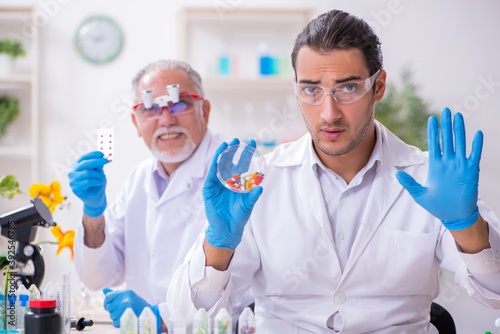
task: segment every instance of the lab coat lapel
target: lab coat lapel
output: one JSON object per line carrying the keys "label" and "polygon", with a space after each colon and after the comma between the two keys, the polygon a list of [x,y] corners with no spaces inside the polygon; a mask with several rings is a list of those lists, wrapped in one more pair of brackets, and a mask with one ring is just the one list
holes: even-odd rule
{"label": "lab coat lapel", "polygon": [[398,196],[403,189],[397,180],[395,176],[397,169],[393,166],[388,166],[391,168],[381,168],[375,178],[370,191],[369,200],[367,201],[361,224],[355,240],[344,272],[344,276],[348,273],[370,241]]}
{"label": "lab coat lapel", "polygon": [[[147,176],[144,185],[144,189],[147,195],[151,202],[149,203],[156,203],[156,205],[160,205],[173,198],[174,198],[184,191],[188,190],[192,185],[192,180],[191,176],[186,173],[179,173],[174,177],[171,178],[170,182],[161,197],[159,196],[157,187],[154,176],[154,167],[151,171]],[[153,166],[157,163],[156,159]]]}
{"label": "lab coat lapel", "polygon": [[341,269],[340,264],[334,250],[335,250],[331,225],[328,215],[325,202],[319,180],[312,168],[311,155],[309,145],[311,145],[311,138],[306,135],[307,139],[304,143],[303,150],[297,150],[303,154],[300,158],[302,162],[301,168],[298,174],[297,183],[298,194],[301,200],[319,225],[323,232],[325,239],[329,240],[334,254],[331,259],[335,267],[335,272],[341,273]]}
{"label": "lab coat lapel", "polygon": [[[303,137],[292,143],[283,145],[276,150],[283,150],[277,154],[278,158],[270,163],[276,167],[283,167],[300,166],[296,179],[296,190],[298,198],[297,208],[290,208],[291,212],[295,210],[306,210],[310,213],[312,218],[305,221],[304,224],[308,224],[314,221],[318,224],[324,236],[330,243],[333,253],[334,251],[333,236],[330,222],[328,216],[325,202],[319,181],[313,170],[311,157],[312,151],[312,140],[310,134],[306,133]],[[334,263],[336,272],[340,273],[341,271],[337,256],[331,256]],[[311,226],[311,228],[317,228],[317,226]]]}
{"label": "lab coat lapel", "polygon": [[404,143],[387,129],[376,121],[377,136],[381,136],[382,140],[382,164],[378,170],[372,185],[359,230],[353,245],[344,273],[344,277],[352,268],[368,244],[399,195],[404,189],[397,179],[395,175],[399,167],[403,167],[415,164],[420,164],[424,163],[419,154],[414,154],[416,149]]}
{"label": "lab coat lapel", "polygon": [[153,174],[154,166],[156,163],[156,159],[152,165],[151,163],[151,171],[147,174],[143,187],[147,195],[152,201],[157,202],[159,198],[158,192],[155,180]]}
{"label": "lab coat lapel", "polygon": [[333,246],[333,238],[330,221],[329,220],[323,195],[318,179],[311,168],[310,164],[306,161],[302,166],[297,179],[299,196],[302,201],[316,221],[321,227]]}

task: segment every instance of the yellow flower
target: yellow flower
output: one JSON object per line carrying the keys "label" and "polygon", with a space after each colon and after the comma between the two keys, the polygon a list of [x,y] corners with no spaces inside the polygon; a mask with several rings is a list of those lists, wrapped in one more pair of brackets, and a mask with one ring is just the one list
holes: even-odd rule
{"label": "yellow flower", "polygon": [[30,187],[29,191],[30,197],[34,198],[38,197],[45,203],[51,212],[54,212],[56,206],[62,203],[65,197],[61,195],[60,190],[61,192],[61,187],[58,181],[52,181],[50,186],[43,184],[34,184]]}
{"label": "yellow flower", "polygon": [[71,258],[72,262],[74,259],[74,255],[73,248],[75,232],[74,230],[69,230],[66,232],[62,232],[61,227],[58,225],[51,228],[51,231],[55,238],[58,239],[58,245],[59,247],[55,255],[59,255],[62,250],[62,249],[66,247],[70,249],[72,254]]}

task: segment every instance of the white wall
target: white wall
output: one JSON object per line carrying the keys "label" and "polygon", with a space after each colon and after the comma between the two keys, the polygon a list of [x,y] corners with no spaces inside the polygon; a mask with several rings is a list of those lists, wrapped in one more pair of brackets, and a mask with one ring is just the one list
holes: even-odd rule
{"label": "white wall", "polygon": [[[401,67],[410,64],[415,72],[414,80],[420,84],[423,94],[437,111],[446,106],[462,105],[470,142],[474,132],[481,128],[485,135],[480,186],[482,197],[496,212],[500,212],[500,204],[497,197],[499,179],[496,174],[500,167],[497,144],[500,134],[497,128],[500,120],[500,67],[497,60],[500,53],[498,33],[500,29],[500,2],[494,0],[460,1],[402,0],[352,1],[312,0],[306,1],[264,0],[159,1],[87,0],[2,0],[1,4],[36,4],[51,18],[39,27],[40,37],[40,182],[47,183],[54,179],[61,181],[63,194],[67,196],[72,208],[55,212],[54,217],[64,230],[76,227],[81,217],[81,203],[71,192],[66,175],[71,162],[81,154],[93,148],[94,143],[89,133],[102,126],[114,126],[116,139],[115,161],[106,167],[108,182],[107,194],[110,202],[115,197],[122,181],[133,166],[149,155],[146,147],[137,136],[127,113],[124,94],[128,93],[131,79],[138,69],[150,62],[162,58],[177,57],[176,14],[182,5],[197,5],[210,6],[219,3],[240,7],[291,7],[312,6],[319,13],[335,8],[346,10],[371,22],[381,38],[389,80],[396,80]],[[75,29],[88,16],[96,13],[110,15],[121,25],[125,38],[124,48],[118,58],[106,65],[93,65],[80,58],[74,46]],[[465,297],[462,291],[447,285],[441,302],[449,309],[457,322],[459,333],[482,333],[487,330],[494,330],[493,322],[500,312],[490,310]],[[62,270],[70,270],[73,277],[73,292],[77,293],[80,288],[73,266],[68,261],[68,253],[54,258],[55,247],[47,246],[45,252],[47,271],[45,283],[51,280],[59,280]],[[38,233],[39,241],[52,238],[46,230]]]}

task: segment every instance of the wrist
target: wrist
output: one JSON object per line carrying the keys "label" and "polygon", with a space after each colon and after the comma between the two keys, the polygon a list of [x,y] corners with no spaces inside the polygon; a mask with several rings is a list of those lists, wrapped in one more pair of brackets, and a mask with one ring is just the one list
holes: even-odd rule
{"label": "wrist", "polygon": [[455,231],[465,229],[471,226],[478,220],[479,216],[479,212],[477,206],[476,209],[472,215],[464,219],[451,221],[446,221],[442,220],[443,225],[449,230],[451,230]]}
{"label": "wrist", "polygon": [[234,250],[223,248],[218,247],[210,245],[206,237],[203,242],[203,248],[205,255],[206,260],[205,265],[213,268],[219,271],[225,271],[228,267],[234,253]]}
{"label": "wrist", "polygon": [[487,222],[479,215],[477,222],[470,227],[465,229],[455,231],[450,229],[450,233],[454,238],[456,243],[461,253],[475,254],[480,252],[487,248],[491,248],[489,241],[489,228]]}
{"label": "wrist", "polygon": [[104,203],[100,206],[97,208],[88,207],[85,203],[83,209],[84,214],[92,218],[95,218],[101,216],[104,212],[107,206],[106,198],[105,200],[104,198]]}
{"label": "wrist", "polygon": [[101,216],[94,218],[84,215],[82,221],[84,233],[84,243],[86,247],[93,248],[98,248],[102,246],[106,238],[105,225],[105,221],[104,216]]}

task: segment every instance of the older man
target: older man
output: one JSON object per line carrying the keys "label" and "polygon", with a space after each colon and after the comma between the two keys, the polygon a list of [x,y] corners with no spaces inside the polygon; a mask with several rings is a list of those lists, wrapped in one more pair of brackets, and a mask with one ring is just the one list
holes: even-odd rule
{"label": "older man", "polygon": [[[101,152],[93,152],[83,155],[72,167],[69,177],[72,190],[83,202],[83,220],[75,236],[76,269],[82,282],[92,289],[114,286],[126,282],[129,290],[113,291],[106,289],[105,309],[109,311],[114,325],[119,327],[119,320],[126,307],[132,307],[138,316],[146,306],[151,306],[158,319],[158,331],[167,329],[161,319],[168,320],[169,312],[166,307],[165,296],[173,271],[181,262],[202,228],[204,221],[203,203],[200,191],[212,156],[223,139],[220,135],[214,135],[207,129],[211,105],[205,97],[199,74],[183,61],[163,60],[145,66],[132,81],[136,103],[131,117],[138,133],[152,153],[153,157],[139,164],[126,179],[115,203],[108,207],[105,193],[106,177],[103,168],[108,162]],[[167,91],[166,86],[178,85],[179,93],[178,103]],[[141,100],[149,94],[149,102]]]}

